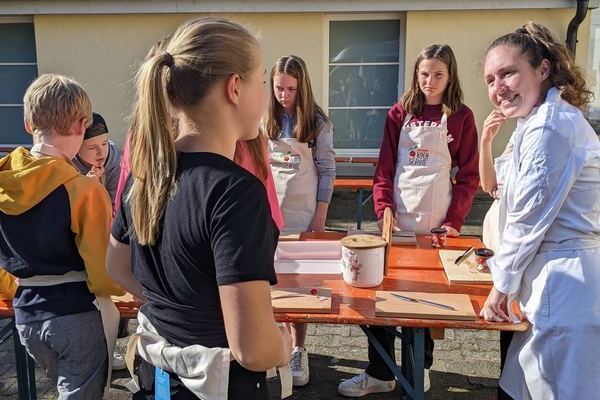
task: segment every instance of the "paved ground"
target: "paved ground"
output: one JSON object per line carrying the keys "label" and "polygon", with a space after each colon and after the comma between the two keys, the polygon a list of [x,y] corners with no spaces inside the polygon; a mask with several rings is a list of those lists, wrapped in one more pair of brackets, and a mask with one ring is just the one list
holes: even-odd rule
{"label": "paved ground", "polygon": [[[426,395],[426,399],[438,400],[495,399],[495,395],[499,366],[499,354],[498,333],[460,330],[446,330],[446,339],[437,341],[434,354],[434,363],[431,373],[431,390]],[[307,345],[310,355],[311,381],[306,387],[295,390],[291,399],[333,399],[342,398],[336,391],[338,383],[362,371],[366,365],[367,353],[367,341],[360,328],[353,326],[320,325],[314,324],[309,326]],[[355,207],[353,194],[349,192],[335,192],[327,225],[329,229],[344,230],[353,226]],[[12,352],[12,341],[0,345],[0,400],[17,399],[17,391],[14,360]],[[490,203],[489,199],[483,195],[477,197],[462,233],[470,235],[480,235],[483,217]],[[38,399],[56,399],[56,394],[51,384],[45,377],[43,372],[38,367],[37,374]],[[125,390],[114,388],[105,394],[105,399],[118,400],[131,398]],[[372,203],[365,205],[365,229],[374,228],[374,216],[372,210]],[[126,373],[120,372],[113,375],[113,387],[124,385],[128,380]],[[398,398],[398,390],[386,395],[372,395],[365,398],[386,400]],[[272,398],[277,398],[278,384],[274,380],[268,383]],[[7,323],[0,321],[0,328]]]}

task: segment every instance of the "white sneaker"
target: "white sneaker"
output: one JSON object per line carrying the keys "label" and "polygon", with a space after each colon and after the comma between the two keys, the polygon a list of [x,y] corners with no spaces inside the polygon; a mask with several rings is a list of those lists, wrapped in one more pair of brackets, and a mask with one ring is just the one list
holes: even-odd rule
{"label": "white sneaker", "polygon": [[430,381],[430,370],[428,369],[424,369],[424,392],[428,392],[430,389],[431,384]]}
{"label": "white sneaker", "polygon": [[115,371],[123,370],[127,368],[126,363],[124,357],[124,355],[120,353],[115,351],[113,354],[112,366],[112,370]]}
{"label": "white sneaker", "polygon": [[363,373],[341,382],[338,387],[338,391],[341,395],[349,397],[361,397],[371,393],[381,393],[390,392],[394,390],[396,386],[395,380],[387,381],[380,380],[370,376],[365,371]]}
{"label": "white sneaker", "polygon": [[307,384],[309,380],[309,370],[308,355],[307,351],[303,348],[299,347],[295,347],[292,353],[289,366],[291,371],[293,382],[293,386],[303,386]]}

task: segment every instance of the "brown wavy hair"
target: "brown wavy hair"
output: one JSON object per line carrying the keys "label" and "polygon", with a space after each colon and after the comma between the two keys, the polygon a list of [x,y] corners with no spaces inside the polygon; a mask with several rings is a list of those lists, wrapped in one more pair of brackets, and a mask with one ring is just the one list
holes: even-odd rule
{"label": "brown wavy hair", "polygon": [[279,116],[283,112],[283,108],[279,103],[273,93],[274,88],[274,79],[277,74],[287,74],[297,79],[296,118],[296,124],[294,128],[294,136],[299,142],[304,143],[315,140],[319,123],[319,119],[330,121],[319,105],[315,102],[310,80],[305,62],[299,56],[289,55],[278,59],[271,70],[270,77],[270,97],[267,114],[265,118],[265,133],[268,138],[275,140],[279,138],[282,128]]}
{"label": "brown wavy hair", "polygon": [[415,62],[413,70],[413,76],[411,86],[403,95],[400,100],[402,107],[408,112],[414,115],[419,115],[423,112],[426,102],[425,96],[420,89],[418,81],[418,71],[420,63],[424,60],[433,59],[439,60],[447,66],[449,77],[448,84],[444,92],[442,100],[442,111],[448,116],[457,111],[463,103],[463,93],[459,81],[456,58],[450,46],[443,44],[432,44],[421,50]]}
{"label": "brown wavy hair", "polygon": [[583,111],[586,105],[593,100],[593,92],[588,89],[584,76],[580,68],[576,66],[569,50],[553,36],[549,29],[542,25],[529,21],[513,32],[504,35],[496,39],[489,47],[486,54],[494,48],[503,45],[514,47],[520,50],[520,54],[526,57],[531,67],[538,68],[544,59],[548,60],[550,64],[550,72],[547,79],[550,84],[561,91],[561,98]]}
{"label": "brown wavy hair", "polygon": [[177,158],[174,141],[177,131],[167,107],[171,106],[175,109],[184,109],[198,105],[213,88],[216,83],[235,73],[245,80],[257,66],[259,46],[257,40],[242,26],[224,19],[206,18],[191,21],[180,26],[163,48],[145,62],[139,69],[136,80],[136,99],[131,146],[131,169],[134,180],[129,195],[134,233],[140,245],[153,245],[156,241],[168,199],[175,189]]}

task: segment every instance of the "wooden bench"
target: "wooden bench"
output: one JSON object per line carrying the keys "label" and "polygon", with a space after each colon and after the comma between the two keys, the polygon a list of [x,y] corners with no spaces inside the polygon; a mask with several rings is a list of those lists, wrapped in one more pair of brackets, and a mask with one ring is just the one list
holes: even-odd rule
{"label": "wooden bench", "polygon": [[[339,176],[335,178],[334,189],[347,189],[357,193],[357,208],[356,215],[357,229],[361,229],[362,219],[362,207],[371,199],[372,195],[373,177],[367,177],[343,176]],[[339,163],[370,164],[376,167],[378,159],[374,157],[362,157],[338,156],[334,159]]]}

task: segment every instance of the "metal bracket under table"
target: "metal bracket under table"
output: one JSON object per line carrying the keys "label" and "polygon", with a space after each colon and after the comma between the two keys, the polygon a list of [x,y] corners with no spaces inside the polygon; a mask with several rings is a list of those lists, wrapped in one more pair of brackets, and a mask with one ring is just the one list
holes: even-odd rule
{"label": "metal bracket under table", "polygon": [[404,395],[413,400],[424,400],[424,354],[425,328],[411,328],[413,332],[412,338],[409,335],[403,334],[393,327],[386,327],[387,330],[402,340],[401,355],[401,367],[399,368],[387,353],[371,331],[369,327],[361,325],[361,328],[368,338],[369,342],[373,345],[376,350],[396,377],[400,385],[400,398],[403,399]]}

